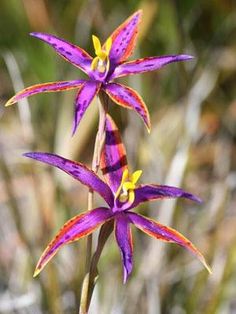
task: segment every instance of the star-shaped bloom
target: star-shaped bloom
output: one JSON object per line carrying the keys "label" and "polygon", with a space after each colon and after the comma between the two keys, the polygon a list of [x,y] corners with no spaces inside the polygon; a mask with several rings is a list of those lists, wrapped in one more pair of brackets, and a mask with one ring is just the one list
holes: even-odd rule
{"label": "star-shaped bloom", "polygon": [[56,167],[62,170],[94,191],[100,194],[107,204],[107,207],[99,207],[76,216],[67,222],[65,224],[50,243],[42,255],[36,267],[35,277],[63,245],[77,240],[91,233],[100,226],[111,220],[114,220],[114,230],[117,244],[120,250],[123,264],[124,281],[125,283],[132,270],[133,264],[133,249],[131,229],[132,224],[145,233],[159,240],[176,243],[185,248],[197,257],[210,272],[211,271],[203,256],[193,244],[185,237],[175,230],[143,216],[132,211],[133,208],[144,202],[167,198],[186,198],[200,203],[199,198],[178,188],[169,186],[153,184],[146,184],[136,185],[141,175],[142,171],[138,170],[131,174],[128,169],[125,149],[122,143],[119,132],[113,120],[107,114],[105,129],[106,127],[106,136],[105,143],[101,158],[101,167],[105,180],[101,180],[95,173],[84,165],[80,163],[69,160],[54,154],[36,152],[26,153],[26,156]]}
{"label": "star-shaped bloom", "polygon": [[149,57],[126,62],[133,52],[136,43],[138,31],[138,27],[141,20],[142,12],[140,9],[131,16],[113,32],[102,46],[100,41],[96,36],[92,36],[93,43],[95,51],[95,57],[93,58],[81,48],[53,35],[41,33],[31,33],[31,35],[47,43],[61,56],[69,62],[83,71],[89,76],[88,80],[79,80],[55,82],[34,85],[19,92],[6,103],[6,107],[26,97],[36,94],[46,92],[54,92],[73,89],[78,89],[75,101],[75,109],[73,127],[73,135],[76,130],[79,123],[89,105],[96,95],[102,90],[117,104],[126,108],[135,110],[140,116],[150,131],[150,119],[148,110],[144,102],[139,94],[131,88],[119,83],[115,83],[114,80],[120,77],[152,71],[160,68],[172,62],[185,61],[193,58],[188,55],[171,55],[155,57]]}

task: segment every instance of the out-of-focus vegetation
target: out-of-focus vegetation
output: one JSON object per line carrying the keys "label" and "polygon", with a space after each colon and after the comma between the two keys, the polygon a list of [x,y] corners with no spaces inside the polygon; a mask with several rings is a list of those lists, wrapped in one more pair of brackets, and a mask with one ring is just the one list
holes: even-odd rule
{"label": "out-of-focus vegetation", "polygon": [[[36,262],[46,245],[59,227],[68,219],[86,208],[87,190],[80,184],[58,170],[51,169],[21,157],[21,153],[33,150],[53,152],[90,164],[97,124],[97,106],[95,102],[88,110],[75,136],[71,139],[71,127],[74,92],[67,92],[35,96],[9,108],[4,108],[4,103],[17,91],[27,86],[42,82],[83,77],[81,72],[57,56],[51,48],[27,34],[32,31],[50,32],[77,44],[93,54],[91,36],[95,34],[104,39],[127,17],[140,7],[144,10],[143,23],[135,56],[187,53],[196,56],[192,62],[169,65],[161,71],[130,77],[126,83],[138,90],[145,100],[151,112],[152,132],[148,135],[136,114],[111,104],[111,113],[122,130],[130,164],[136,169],[143,169],[143,180],[183,187],[205,200],[202,206],[184,200],[155,202],[138,210],[180,231],[195,243],[212,266],[214,275],[209,276],[200,263],[182,249],[170,244],[161,244],[135,230],[135,269],[127,285],[123,286],[120,256],[113,238],[109,239],[99,264],[99,278],[92,301],[91,313],[169,313],[173,314],[192,313],[212,314],[217,313],[234,313],[236,309],[236,141],[236,3],[232,0],[199,1],[195,0],[126,1],[18,0],[1,0],[0,11],[0,169],[0,313],[75,313],[78,306],[81,279],[84,273],[85,255],[85,243],[84,239],[62,249],[39,277],[33,280],[32,275]],[[96,198],[96,204],[101,204],[101,200]]]}

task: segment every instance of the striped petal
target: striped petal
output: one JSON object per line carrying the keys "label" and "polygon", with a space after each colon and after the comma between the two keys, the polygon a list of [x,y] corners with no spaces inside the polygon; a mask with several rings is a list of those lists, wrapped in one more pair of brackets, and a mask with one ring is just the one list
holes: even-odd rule
{"label": "striped petal", "polygon": [[50,165],[58,168],[62,170],[74,178],[98,193],[102,196],[109,206],[113,206],[114,198],[112,193],[108,185],[101,180],[94,172],[81,163],[69,160],[55,154],[46,153],[38,152],[30,152],[23,155],[26,157],[28,157]]}
{"label": "striped petal", "polygon": [[45,266],[57,252],[61,247],[68,243],[74,242],[74,241],[78,240],[83,237],[90,234],[97,228],[102,224],[103,224],[107,221],[112,218],[112,213],[109,209],[101,207],[90,211],[85,212],[73,218],[66,223],[60,230],[44,251],[38,262],[35,270],[34,277],[38,275]]}
{"label": "striped petal", "polygon": [[69,62],[76,66],[88,74],[90,72],[90,68],[92,60],[92,57],[85,51],[81,48],[66,41],[54,35],[41,33],[33,32],[34,33],[30,33],[30,35],[43,41],[50,45],[57,53]]}
{"label": "striped petal", "polygon": [[136,111],[140,116],[144,122],[149,132],[151,127],[149,113],[147,108],[144,102],[139,94],[135,91],[129,87],[116,83],[109,83],[111,84],[107,84],[104,88],[105,91],[113,101],[119,105],[129,109],[132,109]]}
{"label": "striped petal", "polygon": [[159,69],[168,64],[171,63],[175,62],[191,60],[193,57],[189,55],[168,55],[170,56],[149,57],[141,59],[134,60],[130,62],[127,62],[117,66],[114,71],[110,78],[110,80],[120,77],[134,74],[138,74],[140,73],[153,71]]}
{"label": "striped petal", "polygon": [[35,94],[49,92],[56,92],[60,91],[73,89],[78,88],[80,88],[85,81],[83,80],[73,80],[75,81],[70,81],[52,82],[40,84],[37,84],[26,88],[18,93],[10,99],[8,101],[5,106],[7,106],[11,105],[24,98],[31,96]]}
{"label": "striped petal", "polygon": [[100,88],[101,84],[95,81],[86,81],[82,86],[79,91],[76,97],[75,104],[75,110],[73,127],[72,134],[74,134],[85,112],[95,96],[98,92]]}
{"label": "striped petal", "polygon": [[112,46],[109,55],[112,66],[113,65],[123,62],[132,54],[137,40],[138,28],[140,21],[141,23],[142,10],[140,10],[136,12],[131,16],[122,24],[114,31],[110,37],[112,38]]}
{"label": "striped petal", "polygon": [[125,284],[132,270],[133,264],[133,245],[131,229],[130,224],[130,220],[123,214],[124,215],[119,215],[115,220],[115,232],[116,240],[120,250],[123,264],[123,281]]}
{"label": "striped petal", "polygon": [[107,113],[106,117],[105,128],[106,135],[103,150],[101,156],[100,165],[101,169],[107,183],[113,192],[115,194],[121,182],[123,172],[127,167],[126,151],[121,139],[119,131],[115,123]]}
{"label": "striped petal", "polygon": [[147,185],[142,185],[138,186],[135,190],[135,200],[133,204],[132,203],[132,207],[136,207],[137,206],[141,203],[148,201],[150,201],[169,198],[184,198],[200,203],[203,201],[194,195],[183,190],[175,187],[162,185],[146,184]]}
{"label": "striped petal", "polygon": [[206,268],[211,274],[211,270],[209,266],[206,262],[205,259],[198,249],[186,238],[181,234],[175,230],[169,227],[163,225],[153,220],[147,218],[138,214],[129,212],[128,215],[133,224],[138,228],[150,236],[151,236],[159,240],[175,243],[183,247],[198,258],[202,264],[206,267]]}

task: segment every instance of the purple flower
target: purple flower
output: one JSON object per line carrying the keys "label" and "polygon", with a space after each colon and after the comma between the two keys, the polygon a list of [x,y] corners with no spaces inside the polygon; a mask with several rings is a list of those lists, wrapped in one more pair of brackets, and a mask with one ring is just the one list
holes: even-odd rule
{"label": "purple flower", "polygon": [[185,248],[197,257],[210,272],[211,271],[203,256],[192,243],[177,231],[136,213],[132,212],[133,208],[144,202],[166,198],[186,198],[200,203],[199,198],[178,188],[169,186],[152,184],[145,184],[137,185],[137,181],[143,172],[139,170],[130,175],[128,169],[125,149],[121,140],[119,132],[113,120],[107,115],[105,128],[106,134],[106,138],[101,158],[101,168],[106,182],[102,181],[94,172],[81,163],[71,161],[54,154],[36,152],[26,153],[25,156],[32,158],[56,167],[64,171],[86,186],[100,194],[107,204],[107,207],[100,207],[83,213],[69,220],[61,229],[50,243],[42,255],[36,267],[34,276],[36,276],[63,245],[77,240],[91,233],[100,226],[111,220],[114,220],[114,230],[118,246],[120,250],[123,264],[124,276],[124,284],[132,271],[133,263],[133,250],[131,230],[131,224],[133,224],[139,229],[151,236],[157,239],[169,242],[174,242]]}
{"label": "purple flower", "polygon": [[83,71],[89,76],[89,80],[79,80],[55,82],[40,84],[29,87],[21,91],[11,98],[6,104],[6,106],[10,105],[26,97],[43,92],[54,92],[63,90],[78,89],[75,101],[75,110],[73,128],[73,134],[74,134],[80,121],[89,105],[93,99],[99,92],[102,89],[114,102],[123,107],[135,110],[140,116],[150,131],[150,119],[148,110],[144,102],[138,93],[129,87],[113,82],[114,79],[124,76],[156,70],[172,62],[185,61],[193,58],[188,55],[172,55],[156,57],[149,57],[126,62],[133,52],[136,42],[138,31],[138,27],[141,20],[142,12],[140,9],[131,16],[112,33],[103,46],[101,45],[100,41],[96,36],[92,36],[96,56],[93,59],[89,54],[79,47],[69,43],[64,40],[52,35],[40,33],[31,33],[31,35],[47,43],[61,56],[69,62]]}

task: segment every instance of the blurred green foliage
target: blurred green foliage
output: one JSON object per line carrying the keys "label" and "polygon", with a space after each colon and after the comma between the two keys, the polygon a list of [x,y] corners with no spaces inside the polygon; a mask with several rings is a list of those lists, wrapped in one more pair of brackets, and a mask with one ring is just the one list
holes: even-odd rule
{"label": "blurred green foliage", "polygon": [[[144,13],[139,40],[134,57],[165,54],[188,53],[196,56],[193,62],[170,65],[160,71],[128,78],[127,84],[139,91],[149,107],[153,129],[150,136],[146,133],[136,115],[111,105],[111,113],[123,132],[123,137],[127,147],[130,164],[144,170],[144,181],[167,183],[171,185],[179,185],[205,199],[202,207],[181,200],[178,204],[155,202],[149,207],[141,207],[140,211],[174,227],[190,238],[203,252],[213,268],[213,276],[209,276],[194,259],[177,247],[166,244],[161,248],[153,241],[135,231],[135,270],[128,284],[123,287],[119,253],[112,238],[108,241],[99,264],[100,275],[90,313],[201,313],[205,314],[232,313],[236,311],[235,266],[236,260],[235,211],[236,189],[236,93],[235,89],[236,73],[236,3],[232,0],[187,0],[159,0],[126,1],[90,0],[86,1],[58,0],[0,0],[0,102],[1,131],[0,136],[0,313],[75,313],[78,306],[78,297],[84,270],[85,241],[64,248],[38,278],[32,279],[33,268],[43,249],[57,229],[68,219],[87,207],[86,189],[63,174],[21,158],[21,153],[32,150],[49,151],[90,164],[97,124],[97,108],[95,103],[91,106],[74,138],[70,137],[74,92],[69,92],[35,96],[24,103],[5,109],[4,104],[19,88],[19,84],[27,86],[42,82],[83,77],[82,73],[57,56],[51,48],[27,35],[32,31],[50,32],[79,45],[93,54],[91,35],[95,34],[104,39],[127,17],[137,9],[142,8]],[[96,199],[96,204],[100,204],[102,200]]]}

